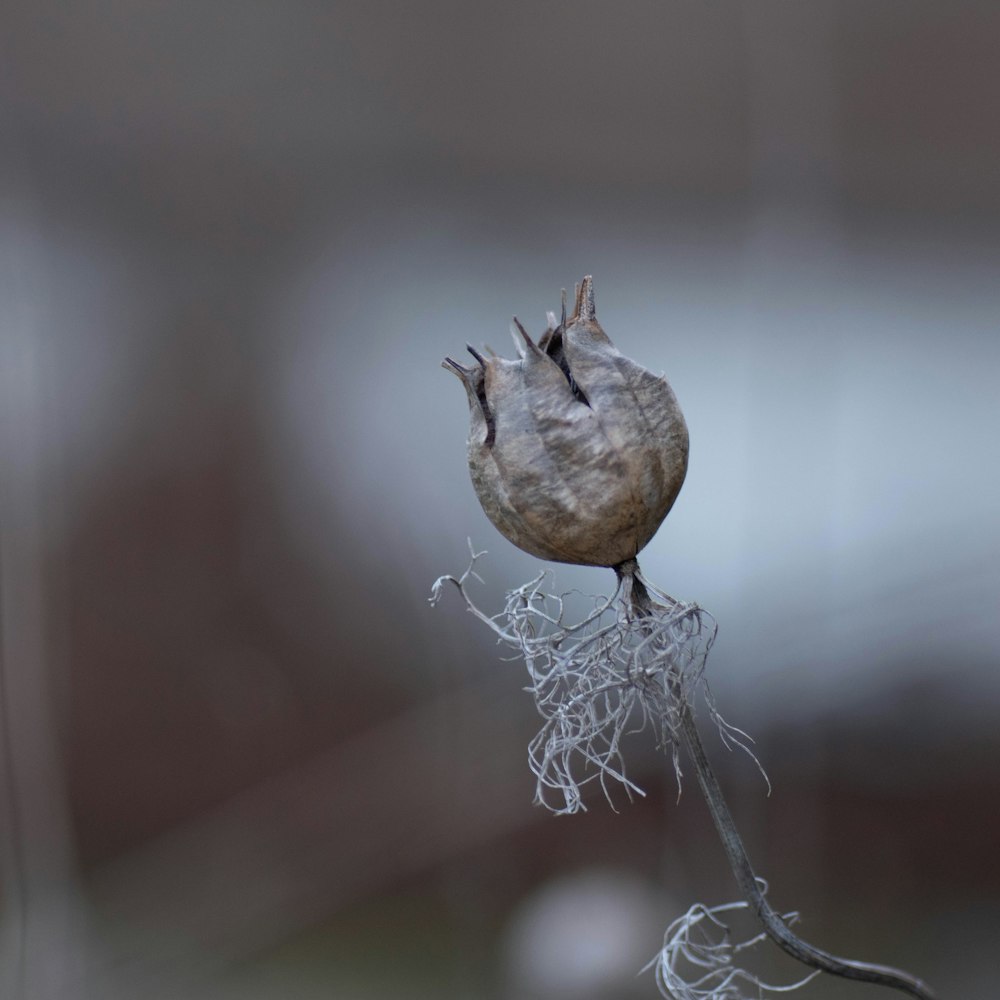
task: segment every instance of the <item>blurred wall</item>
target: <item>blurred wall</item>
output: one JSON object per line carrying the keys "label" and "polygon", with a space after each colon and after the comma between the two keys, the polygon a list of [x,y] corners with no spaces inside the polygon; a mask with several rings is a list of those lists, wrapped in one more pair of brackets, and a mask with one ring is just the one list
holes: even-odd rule
{"label": "blurred wall", "polygon": [[[807,911],[816,940],[872,960],[908,962],[947,995],[975,996],[1000,919],[996,800],[1000,565],[998,432],[1000,168],[1000,12],[988,5],[911,2],[546,4],[163,2],[8,3],[0,31],[0,396],[4,774],[4,996],[500,996],[533,988],[515,950],[521,909],[547,879],[622,864],[623,905],[663,914],[649,944],[695,899],[734,892],[693,791],[677,806],[660,757],[637,746],[634,766],[651,796],[615,815],[596,799],[588,816],[556,822],[533,808],[524,751],[534,720],[520,677],[454,600],[428,610],[430,582],[466,565],[466,537],[485,550],[483,604],[490,608],[537,567],[498,536],[479,511],[465,468],[466,401],[437,363],[469,342],[503,350],[512,313],[537,332],[565,286],[592,272],[603,325],[625,353],[670,377],[692,429],[691,471],[676,508],[642,557],[647,576],[714,611],[723,628],[709,671],[724,714],[753,733],[776,790],[770,801],[746,762],[721,760],[751,847],[783,903]],[[610,585],[601,572],[555,567],[559,586],[595,592]],[[655,995],[651,976],[627,988]],[[636,904],[634,878],[653,894]]]}

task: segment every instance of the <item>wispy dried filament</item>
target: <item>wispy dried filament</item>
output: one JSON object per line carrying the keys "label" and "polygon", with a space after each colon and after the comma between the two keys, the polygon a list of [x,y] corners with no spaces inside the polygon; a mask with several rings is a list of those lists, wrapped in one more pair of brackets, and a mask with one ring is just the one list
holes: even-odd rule
{"label": "wispy dried filament", "polygon": [[678,764],[678,732],[682,713],[689,710],[700,691],[725,743],[749,749],[747,735],[724,721],[717,711],[704,678],[705,663],[717,630],[713,617],[696,605],[678,602],[641,582],[647,597],[646,613],[637,617],[628,588],[638,584],[626,574],[614,596],[589,599],[590,608],[576,617],[569,608],[580,603],[545,591],[547,572],[508,593],[504,611],[491,617],[478,608],[466,588],[480,553],[472,552],[472,561],[461,577],[445,576],[436,581],[431,600],[436,603],[446,582],[455,585],[472,613],[491,628],[500,643],[526,664],[530,690],[543,724],[529,746],[529,763],[537,780],[535,801],[556,813],[573,813],[584,809],[584,787],[598,782],[610,802],[612,787],[619,784],[628,795],[644,793],[627,775],[621,746],[627,736],[651,728],[660,747]]}

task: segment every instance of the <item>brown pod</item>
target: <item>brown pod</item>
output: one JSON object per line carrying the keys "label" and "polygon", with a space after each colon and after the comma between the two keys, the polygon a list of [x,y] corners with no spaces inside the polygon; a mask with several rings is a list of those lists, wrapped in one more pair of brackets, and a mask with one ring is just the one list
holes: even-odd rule
{"label": "brown pod", "polygon": [[542,559],[597,566],[616,566],[635,557],[655,533],[680,491],[687,469],[688,435],[685,421],[669,384],[618,352],[596,320],[592,278],[588,275],[577,290],[574,313],[567,321],[564,301],[560,323],[553,317],[537,345],[514,319],[524,341],[523,357],[513,361],[497,357],[485,358],[470,347],[476,365],[467,368],[448,357],[443,365],[461,377],[469,398],[471,422],[467,454],[474,488],[487,516],[502,534],[525,551]]}

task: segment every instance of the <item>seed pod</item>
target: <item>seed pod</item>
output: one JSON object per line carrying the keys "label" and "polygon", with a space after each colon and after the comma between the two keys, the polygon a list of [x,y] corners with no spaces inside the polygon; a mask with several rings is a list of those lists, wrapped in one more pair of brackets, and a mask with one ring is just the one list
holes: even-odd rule
{"label": "seed pod", "polygon": [[547,560],[599,566],[616,566],[635,557],[654,534],[679,493],[687,468],[689,433],[670,384],[619,353],[596,320],[592,277],[586,276],[578,288],[573,315],[567,320],[565,294],[560,322],[550,313],[548,326],[537,345],[515,318],[524,346],[520,359],[486,358],[469,346],[476,365],[469,368],[447,357],[443,365],[461,378],[468,396],[471,420],[468,459],[473,485],[485,513],[503,535],[528,553]]}

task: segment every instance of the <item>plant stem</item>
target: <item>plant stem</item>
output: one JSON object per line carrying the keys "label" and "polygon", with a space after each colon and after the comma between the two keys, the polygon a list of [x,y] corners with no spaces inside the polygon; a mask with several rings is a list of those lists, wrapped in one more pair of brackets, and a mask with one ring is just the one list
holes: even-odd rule
{"label": "plant stem", "polygon": [[921,1000],[936,1000],[936,994],[919,979],[892,967],[842,959],[813,946],[796,935],[769,904],[757,878],[703,746],[690,706],[682,707],[680,734],[685,750],[693,763],[698,783],[708,807],[735,877],[745,898],[756,913],[769,937],[792,957],[807,965],[841,977],[899,989]]}
{"label": "plant stem", "polygon": [[[897,989],[921,1000],[937,1000],[936,994],[918,978],[892,967],[838,958],[808,943],[794,933],[767,901],[760,881],[756,875],[703,745],[690,704],[679,683],[675,682],[680,714],[679,738],[694,767],[697,780],[736,879],[745,899],[757,915],[769,937],[789,955],[808,966],[841,977]],[[638,566],[634,559],[615,568],[620,580],[628,585],[624,596],[637,616],[655,615],[655,606],[638,575]]]}

